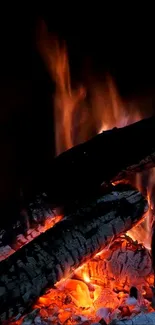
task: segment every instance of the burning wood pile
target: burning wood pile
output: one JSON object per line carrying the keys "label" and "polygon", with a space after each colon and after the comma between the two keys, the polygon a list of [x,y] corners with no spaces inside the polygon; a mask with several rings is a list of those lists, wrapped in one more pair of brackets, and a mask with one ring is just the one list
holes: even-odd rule
{"label": "burning wood pile", "polygon": [[[40,47],[41,53],[45,60],[56,85],[56,94],[54,100],[56,124],[56,147],[58,156],[54,159],[48,179],[45,184],[44,194],[36,196],[31,202],[24,204],[16,217],[16,222],[4,229],[0,229],[0,320],[1,324],[24,325],[38,324],[47,325],[90,325],[94,323],[116,325],[131,324],[136,325],[155,324],[155,290],[154,286],[155,244],[155,232],[153,223],[152,250],[152,257],[150,250],[144,246],[144,241],[138,242],[137,233],[143,229],[140,225],[150,214],[153,222],[153,212],[150,201],[129,182],[131,176],[155,166],[155,116],[127,126],[133,121],[128,121],[116,128],[98,134],[88,141],[83,137],[77,142],[82,144],[77,145],[72,141],[71,130],[72,121],[71,116],[75,107],[84,96],[84,92],[81,88],[76,92],[72,91],[70,84],[69,68],[64,47],[60,48],[53,38],[54,45],[49,53],[46,47]],[[112,127],[108,122],[106,126],[97,128],[98,132]],[[114,120],[120,117],[114,108]],[[48,41],[48,34],[41,38]],[[95,102],[95,110],[99,104]],[[151,231],[151,221],[149,225]]]}
{"label": "burning wood pile", "polygon": [[[50,290],[44,296],[40,297],[34,306],[34,310],[22,319],[21,324],[54,324],[90,324],[94,322],[98,322],[106,324],[115,319],[130,319],[138,315],[142,315],[146,316],[148,312],[152,312],[151,299],[151,292],[150,287],[153,283],[153,277],[151,259],[149,252],[142,245],[138,245],[126,236],[122,236],[112,243],[109,247],[98,254],[74,272],[71,278],[57,283],[55,288]],[[18,321],[14,324],[20,324]],[[143,262],[141,262],[143,257]]]}
{"label": "burning wood pile", "polygon": [[[35,204],[30,203],[24,213],[29,216],[29,220],[35,219],[41,221],[41,215],[48,215],[47,219],[48,225],[42,226],[41,234],[33,230],[33,236],[29,237],[30,232],[24,235],[19,235],[21,228],[15,227],[18,245],[7,242],[9,238],[3,229],[2,241],[15,251],[10,251],[9,256],[0,262],[0,318],[2,323],[17,324],[90,324],[98,322],[102,324],[122,324],[127,318],[130,325],[130,319],[136,325],[142,318],[141,324],[155,322],[154,303],[154,279],[150,251],[141,244],[133,240],[127,235],[129,230],[139,226],[138,224],[145,218],[149,210],[147,199],[137,190],[130,185],[123,182],[112,184],[113,180],[119,179],[127,173],[135,173],[139,167],[144,170],[154,164],[154,155],[155,149],[152,144],[142,151],[143,138],[140,137],[137,153],[129,159],[117,161],[117,168],[111,171],[106,172],[108,158],[105,154],[105,163],[101,158],[103,173],[97,173],[97,181],[92,176],[92,192],[89,191],[89,197],[85,197],[74,188],[70,207],[67,199],[60,213],[60,209],[53,212],[49,211],[50,207],[54,204],[53,198],[50,192]],[[99,151],[94,151],[98,146],[102,147],[105,138],[112,145],[114,137],[121,132],[121,136],[127,133],[132,135],[137,130],[143,130],[148,127],[148,132],[154,132],[154,117],[121,129],[104,132],[83,145],[74,148],[57,157],[55,161],[56,168],[61,169],[61,164],[67,166],[73,163],[74,169],[68,168],[68,173],[73,171],[81,160],[84,170],[89,163],[95,166],[95,160],[99,162]],[[23,210],[20,211],[18,226],[23,216]],[[95,155],[93,161],[93,151]],[[51,222],[49,216],[51,212]]]}

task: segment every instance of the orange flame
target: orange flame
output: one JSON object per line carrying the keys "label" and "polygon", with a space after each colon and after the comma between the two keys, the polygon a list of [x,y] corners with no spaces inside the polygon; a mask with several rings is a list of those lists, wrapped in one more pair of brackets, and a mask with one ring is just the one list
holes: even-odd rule
{"label": "orange flame", "polygon": [[146,196],[149,204],[149,210],[146,215],[145,220],[140,224],[128,231],[128,234],[132,239],[144,244],[144,246],[148,248],[149,249],[151,249],[152,228],[152,224],[154,219],[155,207],[155,203],[153,195],[154,194],[155,178],[155,168],[153,168],[145,172],[139,173],[137,173],[136,178],[136,186],[138,189],[140,191]]}
{"label": "orange flame", "polygon": [[135,105],[124,103],[119,94],[113,79],[107,74],[105,80],[102,84],[95,80],[95,78],[90,75],[89,80],[85,81],[85,86],[79,86],[78,89],[72,89],[69,62],[69,57],[67,51],[67,47],[65,43],[49,33],[44,22],[39,25],[38,46],[40,53],[46,65],[50,75],[55,84],[54,105],[55,131],[56,154],[59,154],[77,144],[85,141],[91,136],[95,129],[97,134],[114,126],[121,127],[142,119],[138,106],[135,110]]}
{"label": "orange flame", "polygon": [[73,140],[72,127],[73,129],[73,115],[78,106],[79,102],[83,99],[85,95],[85,91],[83,87],[79,87],[79,89],[73,91],[71,87],[70,73],[69,64],[66,45],[65,42],[60,42],[56,37],[49,34],[47,30],[46,25],[42,22],[40,26],[40,42],[38,43],[41,54],[47,66],[49,72],[55,84],[54,109],[55,120],[56,154],[59,154],[64,151],[70,148],[74,145]]}
{"label": "orange flame", "polygon": [[[85,87],[81,86],[76,90],[72,88],[67,50],[65,43],[60,41],[55,37],[49,34],[43,22],[40,27],[38,42],[38,46],[41,54],[46,64],[51,77],[55,84],[54,107],[55,122],[56,154],[59,154],[78,143],[85,141],[88,135],[88,130],[94,124],[97,133],[115,127],[121,127],[137,121],[141,119],[141,115],[138,108],[129,110],[131,114],[127,111],[125,104],[119,95],[114,82],[110,76],[108,75],[103,85],[91,79],[91,83]],[[66,298],[68,299],[67,306],[82,307],[86,309],[96,310],[104,305],[106,308],[117,308],[120,302],[113,290],[112,280],[115,281],[115,286],[124,290],[127,276],[122,276],[121,281],[115,279],[113,271],[108,278],[102,267],[108,253],[113,247],[108,249],[96,254],[93,261],[87,263],[77,270],[76,275],[79,275],[79,279],[63,279],[55,285],[57,289],[51,289],[49,293],[38,299],[37,306],[52,306],[53,310],[56,304],[60,312]],[[149,216],[144,225],[138,225],[139,228],[132,229],[129,233],[131,237],[148,245],[146,234],[149,234],[150,220]],[[155,170],[150,172],[148,179],[148,198],[151,202],[151,194],[155,179]],[[61,313],[61,322],[66,321],[70,316],[69,310],[63,310],[63,316]],[[100,266],[100,270],[103,277],[96,280],[96,262]],[[142,176],[138,174],[136,186],[141,190],[142,184]],[[75,138],[75,126],[76,122],[78,126],[82,124],[82,132],[77,133]],[[90,91],[89,106],[87,102],[86,89]],[[79,112],[79,120],[74,123],[75,113]],[[62,217],[58,215],[53,222],[59,222]],[[125,293],[120,290],[120,298],[124,297]],[[45,226],[44,231],[54,224]],[[110,292],[114,293],[110,300]],[[72,304],[70,303],[68,297],[72,299]],[[126,244],[125,239],[122,248]],[[85,310],[83,313],[89,311]]]}
{"label": "orange flame", "polygon": [[[82,86],[77,89],[73,89],[71,85],[71,80],[69,63],[69,59],[65,42],[50,34],[47,29],[43,21],[40,25],[38,43],[39,49],[52,79],[55,83],[54,105],[55,127],[55,132],[56,154],[59,154],[77,144],[86,140],[92,133],[88,134],[94,124],[97,133],[116,127],[123,127],[139,120],[143,117],[138,105],[130,101],[130,103],[125,103],[120,96],[113,79],[107,74],[104,82],[99,82],[90,74],[85,87]],[[129,232],[130,236],[144,242],[149,248],[150,244],[150,225],[152,212],[150,210],[145,222],[145,227],[140,226]],[[155,180],[155,169],[150,172],[148,179],[148,197],[149,199]],[[142,175],[137,173],[136,180],[136,185],[141,191],[142,187]],[[87,99],[86,89],[89,96],[89,101]],[[78,121],[75,121],[75,116],[77,117]],[[76,127],[81,125],[81,127]]]}

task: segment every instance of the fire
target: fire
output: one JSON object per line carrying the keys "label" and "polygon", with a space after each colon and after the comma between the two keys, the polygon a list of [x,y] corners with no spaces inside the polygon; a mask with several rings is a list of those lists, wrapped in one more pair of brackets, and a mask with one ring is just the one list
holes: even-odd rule
{"label": "fire", "polygon": [[155,209],[154,194],[155,174],[155,168],[153,168],[145,172],[141,173],[137,173],[136,177],[136,181],[135,184],[139,191],[141,191],[147,198],[149,205],[149,210],[146,216],[144,221],[139,225],[131,229],[128,233],[131,238],[138,241],[139,242],[143,243],[148,249],[151,249],[152,228],[152,227],[154,219]]}
{"label": "fire", "polygon": [[47,69],[55,85],[55,90],[53,103],[54,107],[55,131],[55,135],[56,153],[57,155],[79,143],[83,142],[92,136],[92,134],[96,129],[96,134],[108,129],[115,127],[122,127],[137,121],[143,117],[137,105],[124,102],[119,94],[115,83],[111,76],[107,74],[104,81],[99,83],[90,71],[88,71],[89,77],[85,82],[77,87],[73,87],[73,83],[71,79],[69,60],[69,56],[66,43],[54,35],[50,35],[44,22],[41,22],[38,29],[38,35],[37,42],[40,53],[47,67]]}
{"label": "fire", "polygon": [[[145,307],[148,312],[152,310],[150,304],[142,297],[148,294],[150,286],[154,283],[150,254],[147,248],[150,248],[150,241],[151,235],[150,231],[154,207],[154,203],[152,198],[152,194],[155,181],[155,168],[146,175],[137,173],[135,185],[140,191],[144,191],[150,204],[150,210],[144,222],[128,232],[125,236],[109,244],[108,248],[98,253],[89,261],[76,270],[70,279],[63,279],[58,283],[43,296],[39,298],[34,307],[38,312],[40,319],[45,319],[53,324],[59,323],[67,325],[80,323],[84,319],[93,322],[98,322],[104,318],[109,323],[117,314],[123,316],[128,316],[132,313],[138,313],[143,312],[141,307]],[[92,134],[94,127],[97,133],[116,127],[122,127],[139,120],[143,117],[138,108],[122,100],[112,77],[107,74],[105,80],[102,84],[98,82],[91,76],[86,84],[73,88],[70,72],[69,59],[65,42],[59,40],[56,36],[50,35],[44,23],[40,24],[38,43],[38,47],[46,65],[50,75],[55,84],[55,91],[53,103],[54,107],[56,155],[57,155],[79,143],[85,141]],[[43,231],[45,231],[61,220],[62,216],[58,216],[50,223],[45,225]],[[139,297],[134,299],[129,295],[131,287],[136,287],[139,293]],[[147,180],[147,186],[143,185],[144,179]],[[15,324],[22,325],[22,319]],[[89,93],[89,101],[86,95]]]}
{"label": "fire", "polygon": [[[66,279],[56,284],[55,288],[50,289],[44,296],[40,297],[34,306],[32,314],[37,313],[38,321],[49,321],[53,324],[57,323],[75,325],[85,321],[89,323],[98,322],[103,318],[106,320],[107,324],[111,322],[114,317],[118,314],[118,319],[123,317],[125,311],[132,313],[141,313],[144,308],[148,311],[152,311],[151,305],[144,297],[149,295],[150,285],[152,285],[154,280],[152,271],[151,260],[148,250],[141,245],[136,243],[130,238],[126,236],[122,236],[110,245],[109,250],[103,250],[100,255],[96,254],[93,258],[76,270],[70,279]],[[129,295],[130,288],[133,288],[132,292],[137,290],[137,299]],[[13,324],[20,325],[25,323],[23,318]],[[143,257],[145,268],[142,264],[141,258]],[[135,288],[135,283],[137,288]]]}
{"label": "fire", "polygon": [[88,274],[83,270],[83,274],[82,275],[84,282],[89,283],[90,283],[90,278]]}
{"label": "fire", "polygon": [[38,225],[34,228],[29,228],[27,232],[24,236],[22,234],[17,236],[16,241],[14,244],[14,251],[10,246],[6,246],[6,252],[4,246],[4,250],[3,254],[0,255],[0,261],[4,260],[5,259],[11,255],[17,250],[23,246],[27,244],[32,241],[35,237],[39,236],[40,234],[53,227],[54,227],[54,225],[62,220],[63,216],[61,215],[51,215],[47,216],[44,222],[44,225]]}
{"label": "fire", "polygon": [[[38,28],[38,32],[37,43],[39,51],[46,65],[48,71],[55,86],[55,90],[53,99],[54,113],[55,137],[56,153],[57,155],[79,143],[83,142],[92,136],[93,130],[95,129],[97,133],[116,127],[123,127],[132,123],[136,122],[149,115],[149,108],[148,112],[142,113],[141,107],[141,103],[133,100],[127,101],[123,100],[120,95],[113,78],[107,73],[103,81],[100,83],[90,69],[90,71],[86,71],[87,77],[83,83],[77,87],[73,87],[73,81],[71,78],[71,74],[69,60],[69,54],[67,48],[67,44],[55,35],[49,33],[47,27],[42,20]],[[148,183],[147,196],[152,200],[150,196],[154,185],[155,177],[155,168],[147,175]],[[149,246],[151,211],[146,219],[145,226],[148,236],[146,245]],[[135,185],[142,191],[142,182],[144,175],[137,174]],[[148,104],[143,100],[146,106]]]}
{"label": "fire", "polygon": [[46,220],[45,219],[45,223],[41,230],[41,232],[45,232],[47,230],[51,228],[57,223],[61,221],[63,217],[62,215],[58,215],[53,218],[50,218]]}
{"label": "fire", "polygon": [[[69,60],[69,56],[66,43],[54,35],[50,35],[44,22],[41,22],[38,31],[38,47],[41,55],[47,67],[47,69],[51,77],[55,84],[55,90],[53,103],[54,107],[55,129],[55,135],[56,153],[57,155],[79,143],[86,141],[91,135],[94,129],[99,133],[114,127],[122,127],[138,121],[144,117],[146,117],[148,112],[144,114],[137,103],[133,101],[128,102],[123,100],[120,95],[113,78],[107,73],[102,83],[98,81],[91,71],[87,71],[88,77],[84,79],[88,80],[77,88],[73,87],[73,83],[71,79]],[[150,210],[142,227],[140,226],[129,232],[130,236],[142,242],[148,247],[150,246],[152,214],[152,210]],[[152,192],[155,181],[155,169],[153,169],[147,173],[147,182],[146,186],[142,185],[145,174],[137,174],[135,185],[141,192],[146,187],[147,187],[147,193],[144,193],[148,198],[151,203],[153,201]]]}
{"label": "fire", "polygon": [[85,95],[85,89],[81,86],[75,90],[72,89],[71,84],[69,64],[67,50],[65,42],[61,42],[54,36],[49,35],[46,27],[44,23],[42,22],[40,30],[40,37],[38,42],[40,51],[44,59],[47,66],[49,72],[55,84],[54,108],[55,124],[55,134],[56,150],[56,154],[60,154],[62,152],[70,148],[74,145],[73,137],[73,120],[74,114],[78,108],[80,102],[84,99]]}

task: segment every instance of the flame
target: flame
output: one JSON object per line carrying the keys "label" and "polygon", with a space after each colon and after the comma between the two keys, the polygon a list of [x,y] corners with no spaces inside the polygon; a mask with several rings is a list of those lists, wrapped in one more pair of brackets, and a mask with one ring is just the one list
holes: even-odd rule
{"label": "flame", "polygon": [[[119,93],[115,83],[111,76],[108,73],[104,84],[99,85],[95,86],[91,89],[92,95],[92,104],[95,108],[94,113],[94,117],[96,120],[96,125],[99,125],[99,120],[101,125],[98,128],[98,133],[105,131],[114,127],[120,128],[137,121],[141,120],[142,117],[139,110],[134,107],[135,106],[128,108],[126,103],[124,103]],[[132,109],[132,114],[131,112]]]}
{"label": "flame", "polygon": [[[108,73],[103,83],[99,82],[90,74],[85,86],[81,85],[74,89],[70,73],[69,58],[65,42],[50,34],[47,29],[46,25],[42,22],[39,27],[38,42],[38,47],[50,75],[55,85],[55,92],[53,101],[54,109],[55,142],[57,155],[77,144],[86,140],[92,135],[94,129],[99,133],[114,127],[123,127],[127,125],[138,121],[143,117],[138,107],[131,103],[125,103],[120,96],[114,81]],[[94,321],[99,321],[99,319],[93,318],[97,310],[102,307],[115,310],[126,297],[125,289],[129,291],[129,283],[133,285],[136,281],[128,269],[125,268],[120,271],[117,261],[119,254],[116,254],[117,258],[114,264],[111,264],[111,253],[121,246],[122,254],[128,244],[131,251],[137,250],[139,245],[120,238],[118,242],[110,243],[109,247],[100,252],[91,260],[77,269],[74,273],[79,279],[63,279],[55,285],[56,289],[52,289],[45,295],[39,298],[34,308],[41,308],[40,315],[44,317],[47,313],[47,307],[49,307],[54,315],[59,313],[58,320],[61,324],[75,324],[71,318],[71,310],[73,310],[75,315],[90,315]],[[153,169],[146,175],[137,173],[135,186],[147,196],[150,207],[149,213],[142,224],[138,225],[127,233],[131,238],[143,244],[149,248],[150,244],[151,233],[150,232],[154,207],[154,203],[152,195],[155,182],[155,169]],[[148,274],[141,279],[149,286],[152,280],[153,275]],[[54,223],[60,221],[63,216],[56,216]],[[53,226],[53,223],[44,226],[44,231]],[[57,319],[52,318],[51,322],[56,323]],[[114,292],[115,287],[118,291],[118,295]],[[120,273],[120,279],[117,273],[118,269]],[[108,267],[103,269],[106,262]],[[143,183],[146,178],[146,187]],[[95,274],[99,271],[99,275]],[[45,310],[41,309],[45,306]],[[19,320],[18,324],[22,324]]]}
{"label": "flame", "polygon": [[[149,112],[142,113],[141,106],[135,101],[125,102],[121,97],[114,81],[112,77],[107,73],[104,79],[100,83],[96,78],[91,71],[87,71],[87,77],[84,86],[82,84],[77,88],[73,88],[73,84],[71,78],[68,52],[66,43],[54,35],[50,35],[44,22],[41,22],[38,31],[38,48],[50,75],[55,84],[54,102],[55,134],[56,154],[59,154],[64,151],[92,136],[93,130],[95,129],[97,133],[116,127],[122,127],[138,121],[144,117],[148,116]],[[150,233],[152,218],[152,210],[151,208],[145,221],[145,231],[141,226],[129,232],[133,239],[138,235],[137,239],[144,242],[147,247],[150,247]],[[147,190],[147,196],[150,202],[152,202],[152,192],[155,181],[155,169],[151,170],[148,175]],[[136,187],[142,192],[142,184],[143,174],[137,174],[136,179]],[[146,99],[143,104],[147,105]],[[137,229],[141,229],[137,234]]]}
{"label": "flame", "polygon": [[43,227],[42,228],[41,232],[44,232],[49,229],[53,227],[56,223],[60,222],[63,218],[63,217],[62,215],[58,215],[54,217],[46,220],[45,219],[45,223]]}
{"label": "flame", "polygon": [[83,83],[77,87],[73,87],[73,83],[71,79],[69,60],[66,43],[48,32],[47,28],[44,22],[41,22],[38,28],[38,35],[37,42],[39,51],[47,67],[47,69],[55,85],[55,90],[53,103],[54,107],[54,117],[55,135],[56,153],[57,155],[75,145],[85,141],[93,135],[95,130],[96,134],[108,129],[115,127],[122,127],[139,120],[142,118],[139,108],[132,103],[125,103],[120,96],[115,83],[111,76],[107,73],[105,79],[102,83],[97,81],[89,70],[87,74],[87,77]]}
{"label": "flame", "polygon": [[149,210],[143,222],[130,230],[127,234],[134,240],[136,240],[141,243],[150,250],[151,248],[152,228],[153,223],[154,219],[155,211],[154,190],[155,182],[155,168],[153,168],[145,172],[139,173],[137,173],[136,178],[135,184],[139,191],[143,193],[146,197],[148,201],[149,206]]}
{"label": "flame", "polygon": [[65,42],[61,42],[57,37],[49,34],[47,30],[46,25],[42,22],[40,26],[40,33],[38,43],[39,49],[42,56],[46,64],[51,77],[55,84],[54,108],[55,128],[56,154],[59,154],[64,151],[70,148],[74,145],[73,140],[73,117],[74,113],[78,108],[79,103],[85,96],[85,89],[81,86],[75,90],[72,89],[71,84],[69,64],[67,49]]}
{"label": "flame", "polygon": [[[90,278],[86,271],[82,268],[82,271],[81,272],[82,272],[82,277],[85,283],[86,282],[86,283],[90,283]],[[82,272],[83,271],[83,272]]]}

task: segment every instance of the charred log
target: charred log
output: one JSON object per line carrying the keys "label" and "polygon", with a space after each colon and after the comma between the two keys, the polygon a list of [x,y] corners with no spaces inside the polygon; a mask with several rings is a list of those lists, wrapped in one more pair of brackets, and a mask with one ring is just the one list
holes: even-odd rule
{"label": "charred log", "polygon": [[[155,117],[141,121],[121,129],[115,129],[101,133],[89,141],[73,148],[65,152],[55,159],[50,169],[46,171],[45,179],[46,179],[43,190],[46,194],[36,196],[36,193],[31,194],[31,199],[25,195],[15,204],[7,206],[1,213],[3,216],[0,221],[0,247],[11,245],[11,249],[17,235],[21,234],[25,235],[29,227],[34,227],[39,223],[43,223],[47,215],[53,215],[53,210],[54,206],[66,205],[68,202],[71,209],[71,202],[73,203],[73,207],[78,200],[86,200],[94,197],[100,189],[102,183],[109,186],[110,182],[124,178],[129,176],[133,173],[146,169],[155,165],[155,146],[154,142],[155,124]],[[147,146],[143,145],[147,142]],[[9,217],[10,222],[7,221]]]}
{"label": "charred log", "polygon": [[16,223],[13,228],[12,232],[11,234],[11,229],[8,231],[3,231],[1,235],[0,250],[0,261],[4,260],[5,259],[14,253],[23,246],[27,244],[42,233],[46,231],[48,229],[52,227],[58,222],[62,219],[62,215],[58,215],[53,211],[54,212],[50,215],[45,219],[45,223],[39,223],[37,224],[33,227],[29,227],[27,231],[23,228],[25,227],[20,228]]}
{"label": "charred log", "polygon": [[[85,314],[85,309],[90,308],[90,312],[89,316],[93,318],[96,317],[96,321],[103,325],[109,323],[113,319],[123,319],[128,316],[131,318],[137,313],[145,312],[146,313],[152,311],[152,309],[149,302],[145,302],[143,289],[145,288],[145,297],[152,298],[149,279],[152,272],[150,252],[143,246],[132,240],[129,236],[123,235],[113,242],[101,252],[91,259],[81,267],[76,270],[72,278],[57,284],[56,289],[51,289],[44,295],[39,298],[33,311],[25,316],[22,320],[23,325],[33,319],[37,316],[38,321],[46,322],[47,316],[56,324],[61,321],[61,324],[72,323],[73,319],[76,319],[78,324],[83,323],[78,313],[82,316],[82,313],[81,306]],[[94,288],[100,288],[100,291],[94,296]],[[91,313],[94,308],[95,314]],[[136,283],[136,286],[130,286]]]}
{"label": "charred log", "polygon": [[11,209],[13,210],[8,212],[11,214],[15,214],[13,218],[9,219],[9,223],[5,224],[6,225],[0,227],[0,260],[1,260],[10,255],[15,250],[23,245],[27,243],[34,238],[44,231],[44,226],[48,224],[52,227],[54,224],[59,214],[60,217],[60,209],[52,209],[50,204],[48,201],[47,195],[45,193],[35,196],[34,201],[31,201],[25,205],[23,201],[17,209]]}
{"label": "charred log", "polygon": [[155,117],[151,117],[123,128],[117,129],[117,128],[101,133],[90,140],[67,151],[56,157],[51,168],[51,172],[48,176],[48,182],[49,186],[47,192],[53,203],[58,204],[73,200],[92,195],[100,187],[102,183],[107,184],[113,181],[123,179],[134,173],[138,172],[151,167],[155,166],[155,144],[154,140],[155,134]]}
{"label": "charred log", "polygon": [[20,313],[22,314],[47,288],[52,286],[63,278],[68,276],[79,266],[86,261],[103,248],[120,234],[127,231],[139,221],[148,208],[147,202],[140,193],[128,185],[125,186],[119,185],[114,187],[112,191],[103,196],[95,200],[88,206],[83,206],[70,215],[66,215],[66,217],[52,228],[47,231],[36,238],[31,242],[0,263],[0,319],[4,320]]}
{"label": "charred log", "polygon": [[[91,283],[97,284],[105,287],[109,285],[113,287],[116,292],[123,291],[129,291],[129,288],[134,288],[134,286],[141,288],[141,285],[145,286],[146,288],[153,284],[153,273],[151,257],[150,253],[143,245],[133,241],[130,237],[124,235],[118,238],[109,245],[107,249],[103,250],[99,255],[97,254],[94,258],[89,261],[80,269],[75,271],[74,277],[79,279],[83,277],[83,272],[90,279]],[[107,294],[107,300],[109,297]]]}

